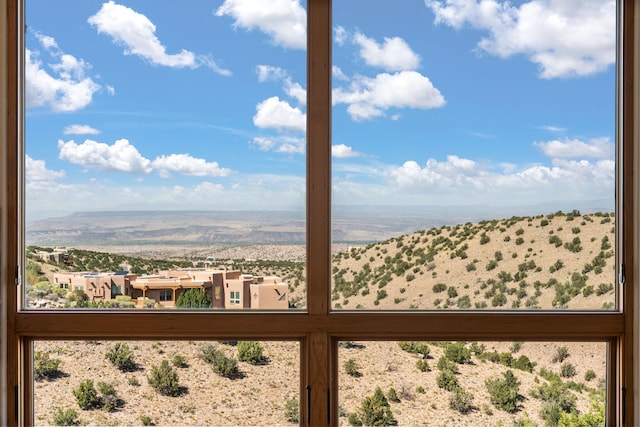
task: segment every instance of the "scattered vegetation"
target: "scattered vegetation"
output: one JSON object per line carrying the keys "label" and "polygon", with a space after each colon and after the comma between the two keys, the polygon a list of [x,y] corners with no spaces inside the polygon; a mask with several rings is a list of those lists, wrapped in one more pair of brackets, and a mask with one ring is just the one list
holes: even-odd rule
{"label": "scattered vegetation", "polygon": [[259,342],[255,341],[240,341],[237,345],[238,355],[238,359],[241,361],[247,362],[253,365],[263,364],[266,360],[263,354],[264,350],[263,346]]}
{"label": "scattered vegetation", "polygon": [[120,370],[124,372],[128,372],[136,370],[136,364],[133,359],[133,352],[126,343],[122,343],[118,342],[113,345],[113,347],[106,352],[105,357],[108,360],[116,367]]}
{"label": "scattered vegetation", "polygon": [[82,424],[78,419],[78,413],[73,409],[69,408],[65,409],[59,408],[55,408],[52,421],[51,423],[55,426],[78,426]]}
{"label": "scattered vegetation", "polygon": [[508,370],[502,374],[503,378],[488,379],[485,383],[489,393],[491,402],[499,409],[512,413],[518,409],[519,389],[520,381],[515,376],[512,371]]}
{"label": "scattered vegetation", "polygon": [[160,365],[151,367],[151,371],[147,377],[149,383],[155,391],[162,395],[175,397],[181,395],[181,389],[179,385],[177,372],[170,366],[168,360],[163,360]]}
{"label": "scattered vegetation", "polygon": [[389,402],[380,388],[381,387],[376,387],[374,394],[364,398],[358,411],[349,415],[348,420],[351,426],[394,426],[398,424],[391,410]]}
{"label": "scattered vegetation", "polygon": [[54,379],[60,376],[61,372],[59,368],[61,362],[59,359],[51,358],[48,352],[36,351],[35,350],[33,363],[34,367],[34,379],[37,380],[47,379],[48,380]]}

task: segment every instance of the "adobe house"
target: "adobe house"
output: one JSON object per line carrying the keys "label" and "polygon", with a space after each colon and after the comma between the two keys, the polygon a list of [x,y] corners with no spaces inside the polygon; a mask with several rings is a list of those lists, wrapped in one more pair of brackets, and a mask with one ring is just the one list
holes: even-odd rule
{"label": "adobe house", "polygon": [[145,299],[152,299],[159,303],[162,307],[175,307],[175,303],[181,294],[189,289],[200,289],[207,293],[211,296],[212,281],[204,279],[195,279],[187,275],[173,276],[160,274],[158,275],[148,275],[142,276],[131,282],[131,296],[133,300],[137,300],[138,306],[144,305]]}
{"label": "adobe house", "polygon": [[86,272],[84,273],[55,273],[53,278],[54,282],[59,288],[68,290],[69,293],[78,290],[83,291],[91,301],[108,300],[113,299],[119,295],[130,295],[130,290],[131,282],[135,280],[136,275],[125,272],[105,273]]}

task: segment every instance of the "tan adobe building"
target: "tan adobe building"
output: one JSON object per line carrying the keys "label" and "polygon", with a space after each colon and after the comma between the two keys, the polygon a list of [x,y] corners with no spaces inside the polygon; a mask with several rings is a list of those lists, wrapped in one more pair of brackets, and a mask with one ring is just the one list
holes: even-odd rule
{"label": "tan adobe building", "polygon": [[187,269],[161,271],[155,275],[137,275],[125,273],[54,273],[54,281],[58,286],[71,292],[79,290],[84,291],[91,301],[109,300],[119,295],[130,296],[138,307],[143,307],[146,300],[153,300],[163,307],[172,308],[181,294],[189,289],[201,289],[208,294],[212,301],[212,307],[219,309],[288,309],[288,285],[276,276],[256,276],[244,274],[237,270]]}
{"label": "tan adobe building", "polygon": [[120,295],[131,295],[130,285],[132,280],[135,280],[136,275],[123,272],[121,273],[54,273],[54,282],[59,288],[66,289],[70,292],[77,291],[82,291],[93,301],[113,299]]}

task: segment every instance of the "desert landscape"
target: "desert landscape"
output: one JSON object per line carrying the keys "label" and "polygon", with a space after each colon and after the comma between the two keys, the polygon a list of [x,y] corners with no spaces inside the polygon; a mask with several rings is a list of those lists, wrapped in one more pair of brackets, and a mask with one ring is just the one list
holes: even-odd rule
{"label": "desert landscape", "polygon": [[[435,227],[364,244],[342,242],[334,247],[332,269],[332,304],[335,310],[386,309],[401,310],[616,310],[613,213],[580,214],[576,211]],[[368,342],[341,342],[339,348],[339,425],[368,425],[372,401],[385,417],[384,424],[437,426],[518,425],[603,425],[606,375],[606,343],[508,342]],[[128,342],[135,368],[123,372],[106,357],[117,342],[38,341],[33,349],[56,366],[50,374],[38,377],[34,389],[35,419],[38,425],[60,425],[60,420],[86,425],[296,425],[299,408],[299,371],[300,350],[297,342],[261,342],[258,363],[243,361],[239,349],[243,344],[232,342]],[[140,258],[140,251],[96,251],[99,247],[77,249],[71,255],[77,270],[108,271],[125,262],[143,271],[152,271],[161,265],[194,266],[203,261],[216,262],[253,274],[279,274],[289,285],[292,308],[305,309],[304,246],[271,243],[198,248],[172,247],[172,254],[161,260]],[[40,261],[28,254],[26,298],[44,298],[59,306],[73,306],[62,293],[52,288],[50,276],[64,267]],[[97,406],[83,410],[76,395],[81,384],[89,379],[109,392],[97,400],[121,402],[107,409]],[[164,360],[176,375],[180,391],[175,395],[164,395],[153,388],[151,376]],[[224,376],[202,349],[209,345],[237,364],[237,374]]]}

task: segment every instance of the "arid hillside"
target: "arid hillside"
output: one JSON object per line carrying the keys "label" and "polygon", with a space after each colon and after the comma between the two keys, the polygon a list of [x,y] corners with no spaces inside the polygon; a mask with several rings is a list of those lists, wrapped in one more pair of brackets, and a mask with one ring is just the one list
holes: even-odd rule
{"label": "arid hillside", "polygon": [[334,284],[332,298],[335,308],[352,309],[609,309],[614,308],[614,229],[613,214],[581,215],[575,212],[570,214],[556,214],[534,217],[517,217],[429,229],[338,253],[333,256],[333,272]]}

